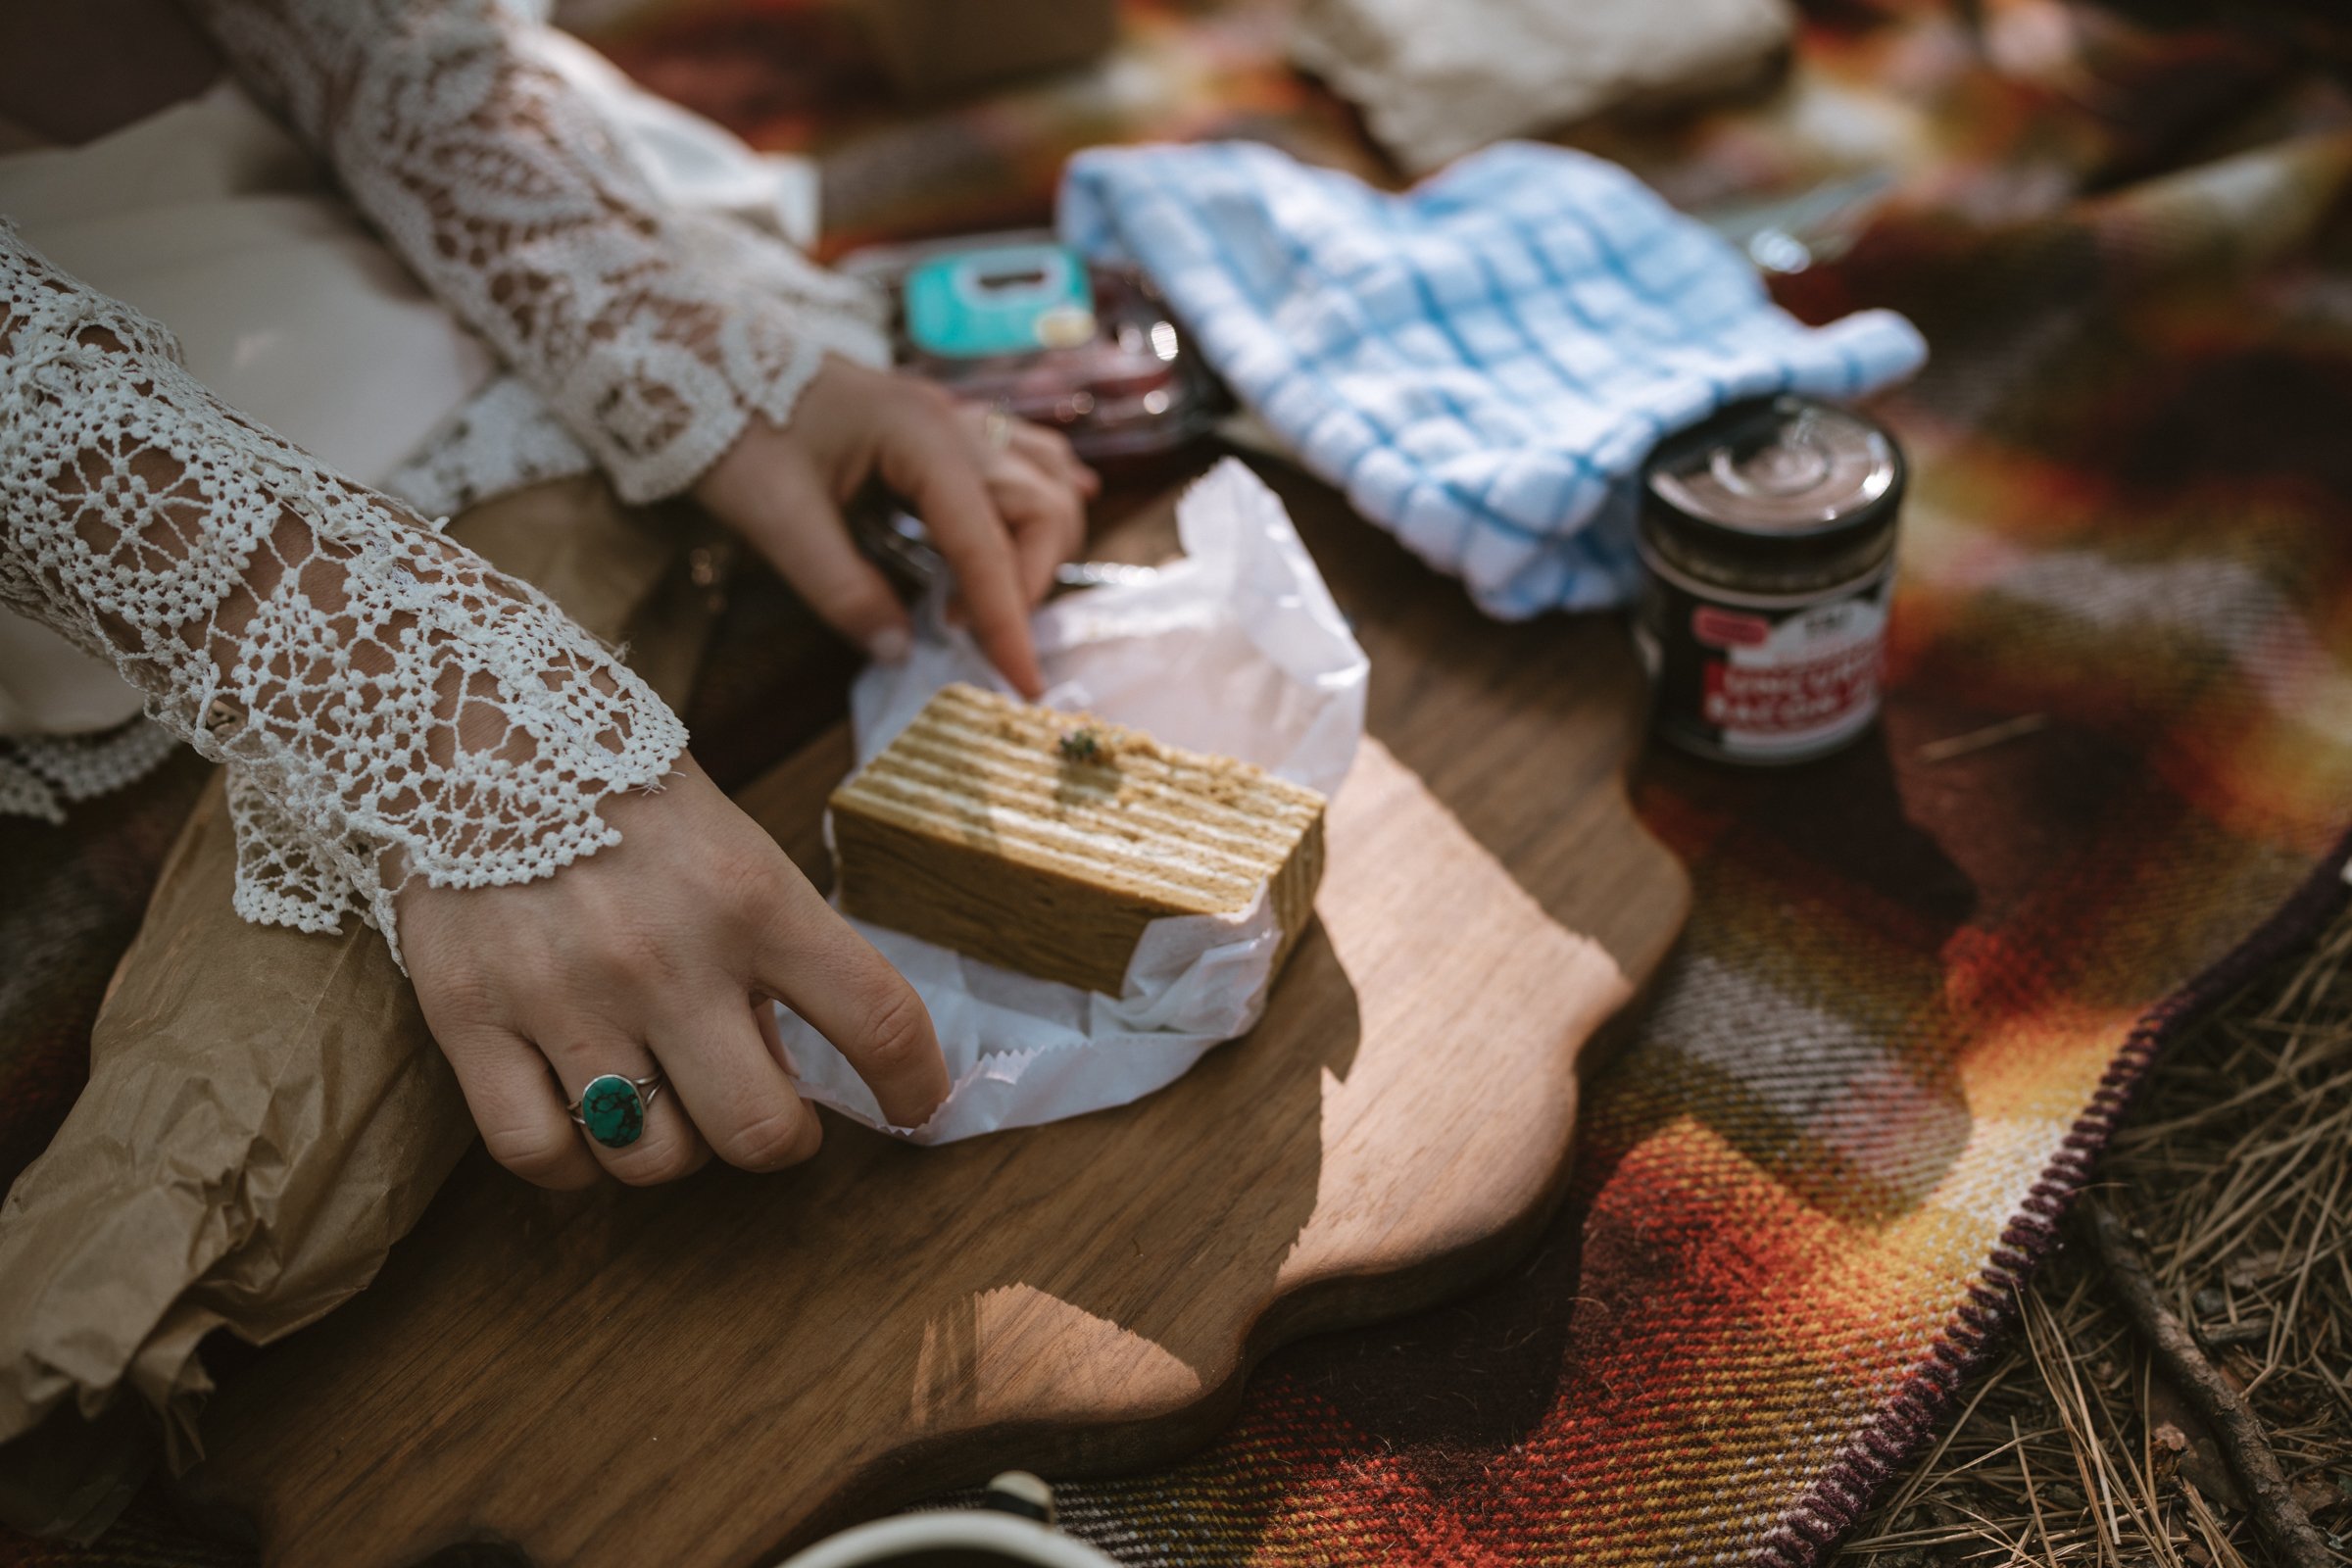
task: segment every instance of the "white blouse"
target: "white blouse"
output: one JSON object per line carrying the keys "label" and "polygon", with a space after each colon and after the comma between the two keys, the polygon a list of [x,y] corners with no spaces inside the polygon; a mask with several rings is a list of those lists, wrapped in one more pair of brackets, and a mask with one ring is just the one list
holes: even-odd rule
{"label": "white blouse", "polygon": [[[530,880],[614,840],[597,813],[604,796],[658,781],[685,744],[679,721],[633,675],[530,588],[499,575],[422,521],[534,480],[601,466],[625,500],[655,500],[690,486],[756,416],[781,424],[826,352],[880,364],[886,353],[867,298],[783,241],[808,191],[710,124],[635,92],[585,47],[486,0],[202,0],[198,7],[238,79],[96,143],[0,158],[0,600],[39,624],[0,628],[0,808],[43,812],[133,774],[161,749],[145,725],[100,742],[57,736],[120,715],[123,678],[158,726],[226,764],[241,852],[236,906],[250,918],[326,930],[355,910],[393,937],[392,897],[408,875],[464,887]],[[121,673],[77,698],[21,649],[53,631]]]}

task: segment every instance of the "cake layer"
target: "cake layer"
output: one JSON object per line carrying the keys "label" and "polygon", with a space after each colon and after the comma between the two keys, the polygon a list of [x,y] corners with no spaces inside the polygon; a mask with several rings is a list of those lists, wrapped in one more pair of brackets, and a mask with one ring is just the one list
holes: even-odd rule
{"label": "cake layer", "polygon": [[831,799],[843,905],[851,913],[1024,972],[1117,995],[1142,928],[1164,915],[1241,912],[1264,885],[1288,945],[1308,918],[1321,868],[1322,797],[1248,764],[1167,746],[1138,731],[956,685],[939,692],[910,725]]}

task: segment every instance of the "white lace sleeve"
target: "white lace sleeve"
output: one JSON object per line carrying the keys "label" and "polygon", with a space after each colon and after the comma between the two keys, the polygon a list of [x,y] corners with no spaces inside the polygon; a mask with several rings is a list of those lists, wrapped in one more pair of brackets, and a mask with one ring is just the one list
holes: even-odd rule
{"label": "white lace sleeve", "polygon": [[60,272],[0,224],[0,598],[114,662],[146,693],[153,717],[226,765],[239,845],[236,909],[249,919],[326,931],[352,910],[381,928],[399,957],[393,898],[408,876],[460,887],[528,882],[617,840],[598,810],[612,792],[657,784],[685,746],[683,726],[645,684],[535,590],[503,575],[385,497],[345,480],[214,398],[179,367],[175,341],[159,325]]}
{"label": "white lace sleeve", "polygon": [[244,81],[330,161],[349,195],[442,302],[487,338],[593,454],[624,500],[644,502],[685,490],[725,451],[755,414],[780,425],[827,351],[872,362],[878,342],[863,294],[773,240],[720,216],[667,207],[586,96],[563,74],[549,33],[491,0],[196,0],[195,7]]}

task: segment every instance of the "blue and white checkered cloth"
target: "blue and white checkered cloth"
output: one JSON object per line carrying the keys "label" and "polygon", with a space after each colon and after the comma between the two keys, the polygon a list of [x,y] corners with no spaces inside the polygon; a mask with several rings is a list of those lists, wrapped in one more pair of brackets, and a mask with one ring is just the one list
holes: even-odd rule
{"label": "blue and white checkered cloth", "polygon": [[1255,143],[1217,144],[1089,150],[1071,162],[1059,196],[1062,238],[1093,258],[1137,263],[1160,288],[1211,366],[1306,465],[1436,567],[1462,576],[1480,607],[1502,618],[1624,603],[1637,581],[1633,529],[1641,464],[1657,440],[1740,398],[1788,390],[1839,400],[1867,394],[1912,373],[1926,357],[1919,332],[1892,312],[1867,311],[1814,329],[1770,304],[1756,270],[1740,252],[1614,165],[1566,149],[1508,142],[1463,160],[1405,195],[1390,195]]}

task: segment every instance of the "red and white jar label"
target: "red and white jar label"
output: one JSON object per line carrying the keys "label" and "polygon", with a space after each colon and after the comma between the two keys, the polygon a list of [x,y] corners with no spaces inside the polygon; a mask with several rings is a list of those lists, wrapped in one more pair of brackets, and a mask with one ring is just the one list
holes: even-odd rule
{"label": "red and white jar label", "polygon": [[1658,723],[1671,737],[1703,753],[1740,760],[1796,760],[1830,752],[1869,725],[1878,710],[1891,572],[1883,568],[1868,579],[1794,603],[1744,602],[1652,570],[1639,616],[1639,642],[1657,685]]}

